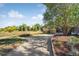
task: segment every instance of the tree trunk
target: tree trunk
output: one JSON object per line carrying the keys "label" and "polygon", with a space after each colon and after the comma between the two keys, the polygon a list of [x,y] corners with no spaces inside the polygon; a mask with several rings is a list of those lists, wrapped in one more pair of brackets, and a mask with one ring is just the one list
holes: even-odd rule
{"label": "tree trunk", "polygon": [[64,35],[67,35],[68,33],[68,31],[67,20],[64,20],[63,31]]}
{"label": "tree trunk", "polygon": [[66,35],[68,34],[68,28],[64,26],[63,32],[65,36]]}

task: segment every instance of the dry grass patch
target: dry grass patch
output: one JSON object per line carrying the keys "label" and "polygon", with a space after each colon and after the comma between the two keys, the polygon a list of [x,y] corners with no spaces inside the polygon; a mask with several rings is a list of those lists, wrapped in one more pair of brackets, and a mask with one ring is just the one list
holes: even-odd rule
{"label": "dry grass patch", "polygon": [[17,36],[26,34],[27,35],[28,34],[33,36],[34,35],[44,34],[40,31],[15,31],[13,32],[0,32],[0,37],[11,36]]}

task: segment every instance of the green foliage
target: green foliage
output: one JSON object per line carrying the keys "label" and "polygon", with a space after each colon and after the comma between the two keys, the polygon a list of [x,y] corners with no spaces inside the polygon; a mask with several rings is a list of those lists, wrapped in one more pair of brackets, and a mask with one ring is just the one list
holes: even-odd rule
{"label": "green foliage", "polygon": [[18,29],[20,31],[26,31],[27,29],[27,25],[25,24],[23,24],[19,26]]}
{"label": "green foliage", "polygon": [[[64,33],[67,33],[69,29],[69,27],[71,27],[78,26],[79,24],[79,4],[67,4],[63,3],[65,4],[57,3],[59,4],[51,3],[52,4],[46,3],[48,4],[44,4],[47,8],[45,13],[44,14],[44,22],[47,23],[51,20],[52,21],[52,25],[56,26],[54,27],[60,26],[64,27],[63,28]],[[50,25],[51,25],[51,24],[50,23]]]}
{"label": "green foliage", "polygon": [[31,31],[36,31],[40,30],[41,26],[42,25],[36,24],[31,27],[26,25],[27,24],[23,24],[19,26],[18,29],[20,31],[27,31],[25,30],[29,31],[33,30]]}
{"label": "green foliage", "polygon": [[41,25],[37,24],[36,24],[32,26],[32,30],[34,31],[38,31],[41,30]]}
{"label": "green foliage", "polygon": [[5,29],[2,28],[0,28],[0,32],[1,32]]}
{"label": "green foliage", "polygon": [[29,26],[27,26],[27,30],[30,31],[31,31],[31,27]]}
{"label": "green foliage", "polygon": [[17,29],[17,27],[15,26],[7,26],[9,27],[5,27],[4,30],[4,31],[13,32],[11,31],[16,31]]}
{"label": "green foliage", "polygon": [[3,31],[7,32],[20,31],[37,31],[41,30],[41,27],[43,27],[39,24],[35,24],[35,25],[31,27],[26,25],[27,24],[21,24],[23,25],[15,26],[9,26],[2,28],[0,28],[0,32]]}
{"label": "green foliage", "polygon": [[77,44],[79,44],[79,38],[72,36],[71,38],[70,36],[69,43],[70,43],[74,45]]}
{"label": "green foliage", "polygon": [[7,44],[5,45],[10,44],[15,44],[17,42],[21,42],[26,41],[19,38],[15,37],[12,38],[2,39],[0,39],[0,44],[2,45],[3,44]]}
{"label": "green foliage", "polygon": [[78,46],[79,42],[79,38],[74,36],[72,36],[69,38],[68,45],[72,47],[71,48],[70,55],[76,56],[74,55],[79,55],[79,50]]}

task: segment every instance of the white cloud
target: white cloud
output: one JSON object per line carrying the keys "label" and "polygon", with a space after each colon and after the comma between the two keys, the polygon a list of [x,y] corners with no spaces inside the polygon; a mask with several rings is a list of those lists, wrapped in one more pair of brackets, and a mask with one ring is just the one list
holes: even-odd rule
{"label": "white cloud", "polygon": [[12,11],[8,12],[8,17],[15,18],[24,18],[24,15],[18,12],[18,11],[10,10]]}
{"label": "white cloud", "polygon": [[6,14],[5,13],[1,14],[0,13],[0,18],[8,18],[17,19],[21,19],[25,18],[25,15],[24,15],[17,11],[12,10],[10,11]]}
{"label": "white cloud", "polygon": [[42,14],[38,14],[38,15],[32,17],[32,19],[38,20],[43,19],[43,15]]}

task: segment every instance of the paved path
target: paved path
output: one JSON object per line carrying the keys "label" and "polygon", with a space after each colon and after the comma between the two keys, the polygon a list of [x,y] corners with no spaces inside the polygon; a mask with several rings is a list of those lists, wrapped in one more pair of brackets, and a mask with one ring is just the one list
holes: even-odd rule
{"label": "paved path", "polygon": [[30,37],[22,38],[26,40],[26,42],[25,42],[20,46],[15,49],[12,49],[14,50],[10,52],[6,55],[9,56],[46,56],[50,55],[50,51],[47,51],[51,49],[48,49],[50,45],[50,41],[48,44],[47,42],[50,38],[50,36],[38,36],[34,37]]}

